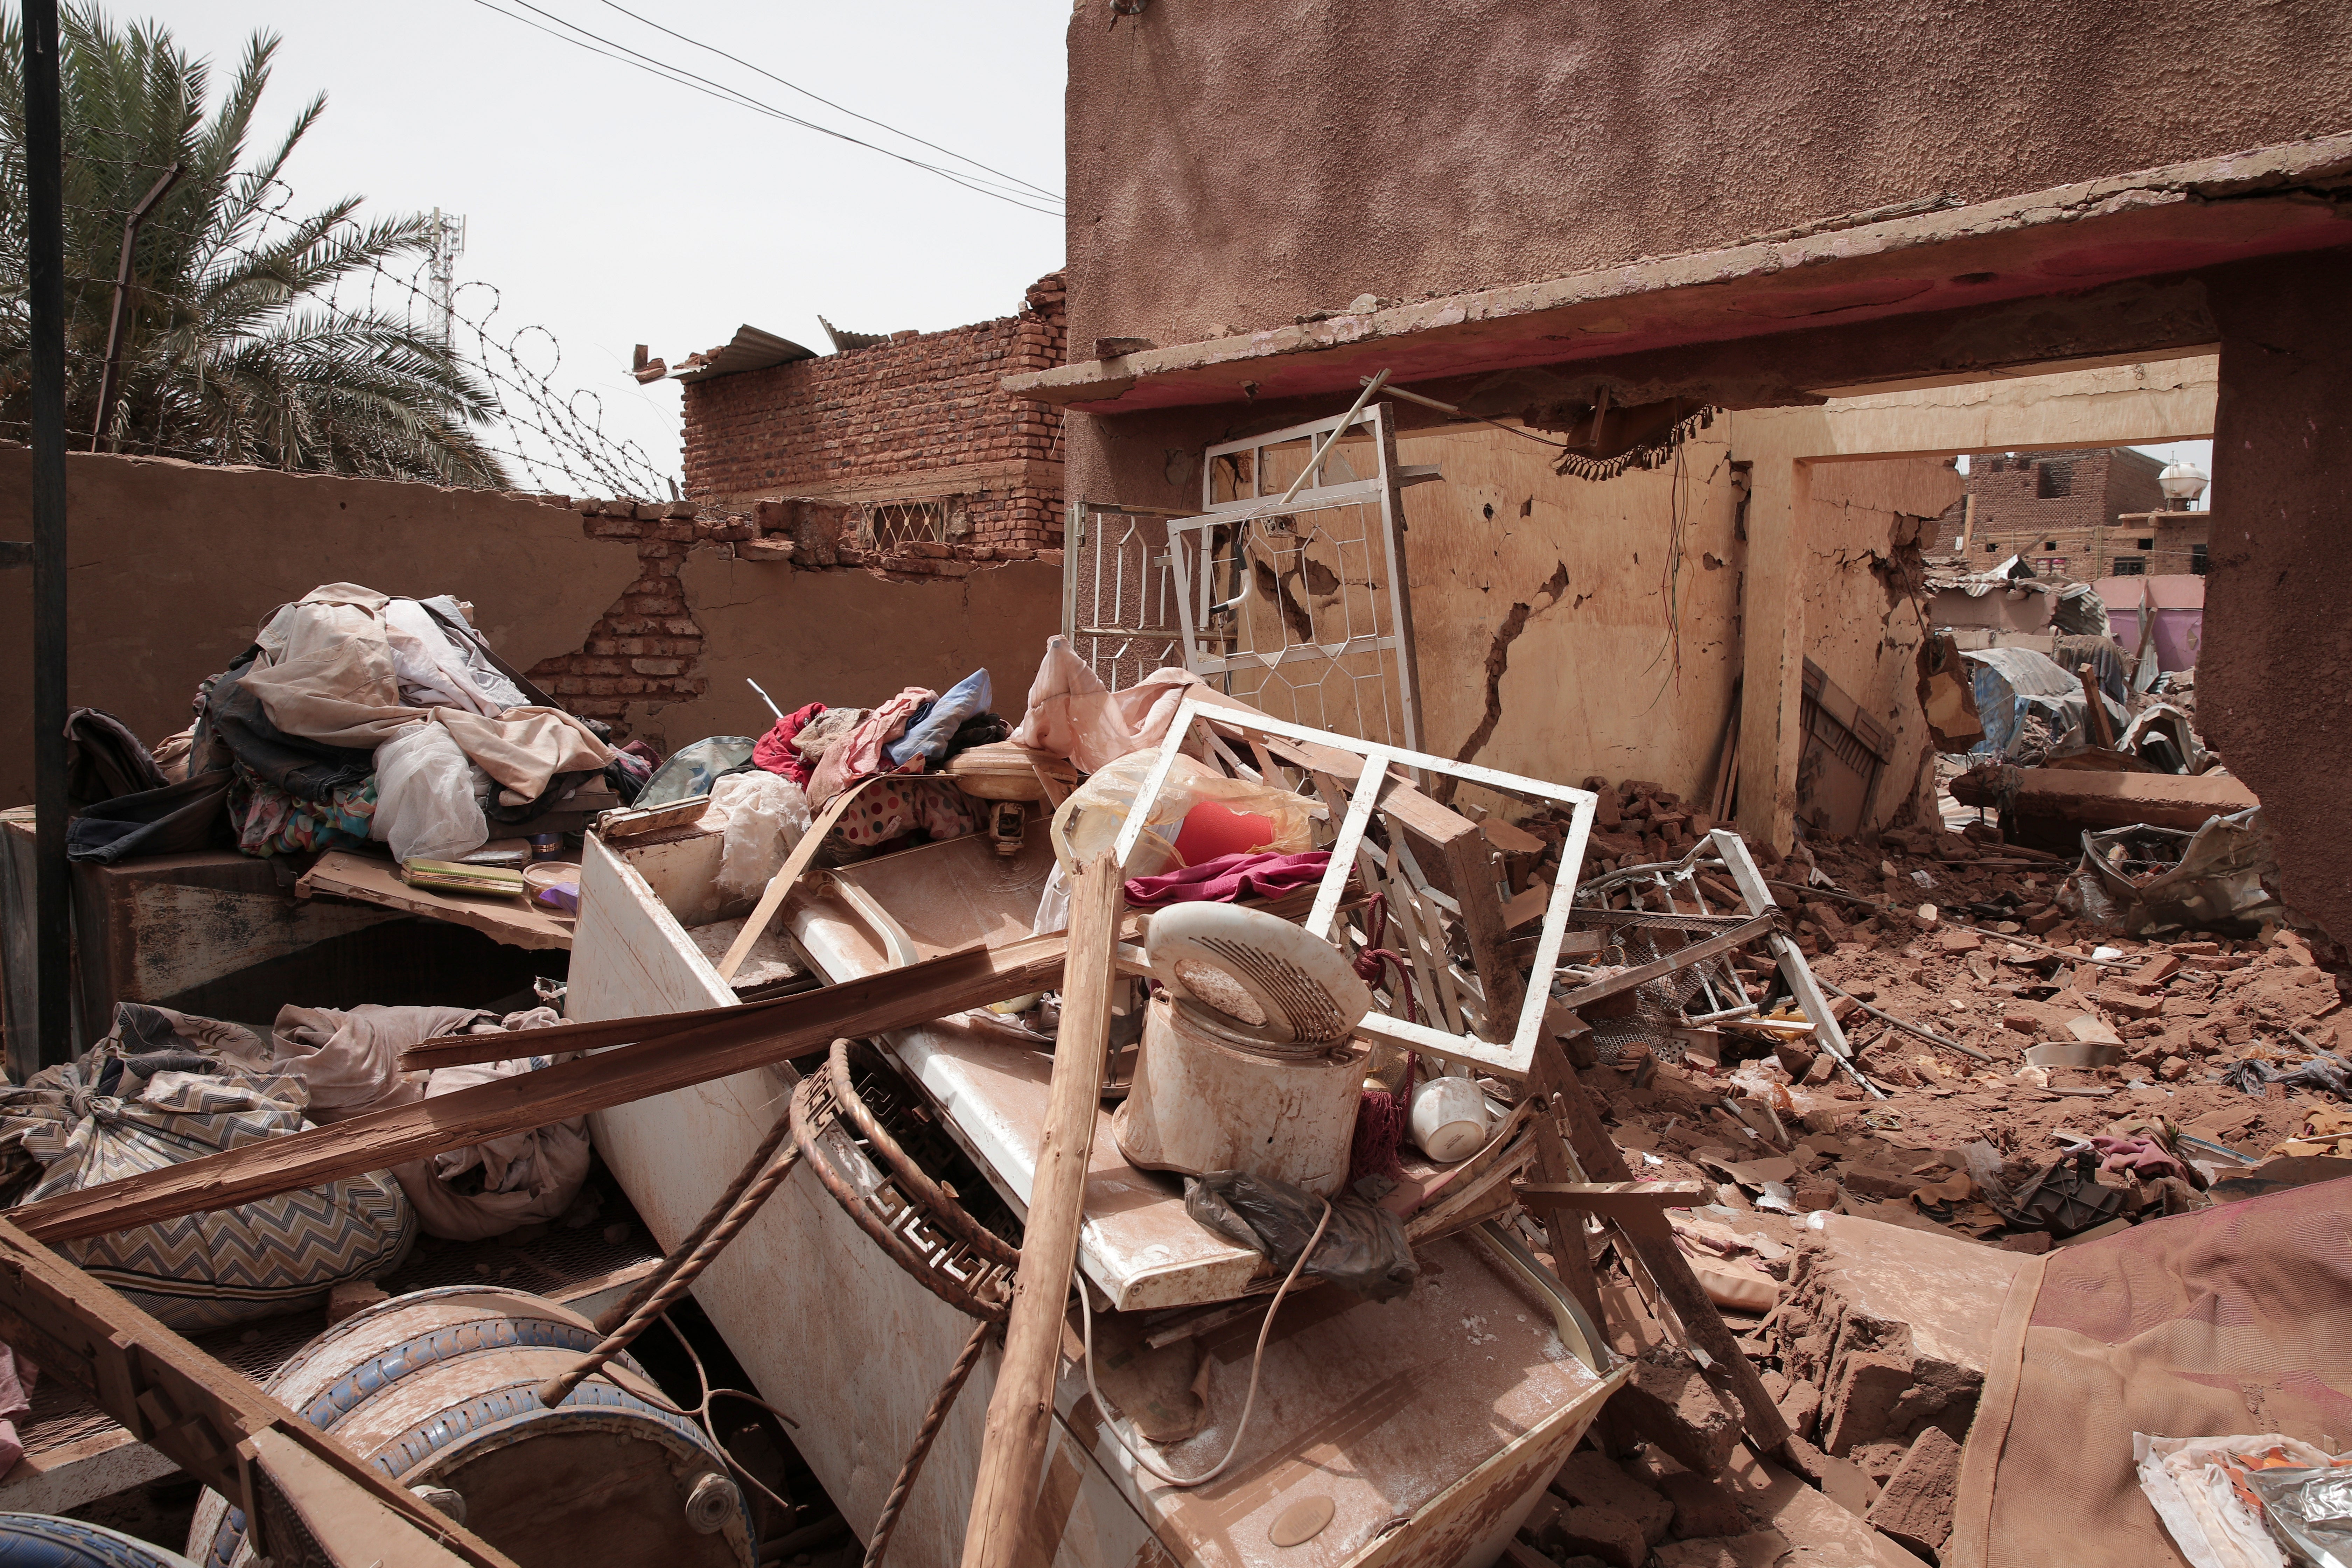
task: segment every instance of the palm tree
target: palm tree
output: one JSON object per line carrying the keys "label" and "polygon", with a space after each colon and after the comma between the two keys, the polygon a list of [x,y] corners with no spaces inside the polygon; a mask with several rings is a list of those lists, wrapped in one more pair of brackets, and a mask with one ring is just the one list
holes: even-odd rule
{"label": "palm tree", "polygon": [[[290,212],[280,172],[325,105],[314,97],[273,147],[248,166],[245,149],[278,40],[256,33],[217,107],[206,116],[210,66],[180,51],[164,27],[149,22],[117,30],[95,7],[70,7],[61,21],[68,446],[91,445],[125,218],[174,162],[183,173],[139,230],[118,394],[101,447],[205,460],[502,488],[507,476],[480,433],[500,411],[493,391],[433,328],[379,308],[373,295],[413,302],[409,281],[431,248],[431,219],[415,215],[360,222],[356,195],[302,216]],[[26,219],[21,16],[0,17],[0,432],[23,439],[29,428]],[[370,296],[358,310],[336,301],[338,283]]]}

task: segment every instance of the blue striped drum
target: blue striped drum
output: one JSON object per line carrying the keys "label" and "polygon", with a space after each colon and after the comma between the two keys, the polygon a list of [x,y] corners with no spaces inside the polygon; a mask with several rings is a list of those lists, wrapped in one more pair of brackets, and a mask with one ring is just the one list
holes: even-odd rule
{"label": "blue striped drum", "polygon": [[[535,1391],[599,1342],[592,1323],[563,1307],[529,1293],[476,1285],[417,1291],[373,1305],[324,1332],[284,1364],[266,1386],[277,1398],[400,1485],[432,1493],[431,1500],[523,1568],[754,1568],[757,1554],[749,1515],[723,1459],[696,1421],[678,1413],[635,1360],[621,1355],[552,1410],[541,1405]],[[186,1553],[199,1568],[250,1568],[243,1512],[208,1490],[197,1508]]]}
{"label": "blue striped drum", "polygon": [[191,1568],[186,1559],[174,1552],[109,1529],[73,1519],[30,1514],[0,1514],[0,1568]]}

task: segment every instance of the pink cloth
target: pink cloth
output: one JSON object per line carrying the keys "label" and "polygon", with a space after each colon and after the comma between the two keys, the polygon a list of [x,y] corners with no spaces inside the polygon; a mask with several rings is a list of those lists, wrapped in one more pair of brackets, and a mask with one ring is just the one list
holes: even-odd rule
{"label": "pink cloth", "polygon": [[882,770],[882,748],[903,733],[914,711],[938,696],[929,689],[908,688],[877,709],[847,736],[824,754],[805,791],[812,808],[820,808],[850,784]]}
{"label": "pink cloth", "polygon": [[2092,1138],[2092,1145],[2102,1157],[2101,1169],[2108,1173],[2128,1172],[2151,1181],[2171,1176],[2189,1178],[2186,1166],[2153,1139],[2144,1136],[2123,1138],[2104,1135]]}
{"label": "pink cloth", "polygon": [[1112,694],[1060,635],[1048,639],[1046,652],[1028,694],[1026,712],[1011,738],[1014,743],[1068,758],[1089,774],[1132,751],[1160,745],[1185,695],[1204,684],[1181,668],[1153,670],[1133,688]]}
{"label": "pink cloth", "polygon": [[1190,901],[1231,901],[1244,897],[1272,898],[1319,883],[1328,865],[1328,849],[1289,854],[1269,852],[1229,855],[1171,872],[1129,879],[1125,884],[1129,906],[1150,910]]}
{"label": "pink cloth", "polygon": [[801,755],[792,742],[800,731],[826,710],[824,702],[814,702],[784,716],[756,742],[752,755],[754,764],[763,770],[782,776],[805,792],[816,769]]}

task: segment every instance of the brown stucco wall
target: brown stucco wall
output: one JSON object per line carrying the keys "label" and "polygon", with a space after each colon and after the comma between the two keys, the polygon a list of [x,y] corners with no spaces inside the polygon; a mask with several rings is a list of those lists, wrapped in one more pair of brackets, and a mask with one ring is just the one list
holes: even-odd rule
{"label": "brown stucco wall", "polygon": [[1109,26],[1096,5],[1072,13],[1066,101],[1072,343],[1133,335],[1169,344],[1280,324],[1370,292],[1386,300],[1549,278],[1643,258],[1703,249],[1795,225],[1950,193],[1973,202],[2352,128],[2352,8],[2299,4],[2239,7],[2224,16],[2179,0],[2122,7],[2074,0],[2034,6],[1898,4],[1892,12],[1798,4],[1705,8],[1653,1],[1607,7],[1391,0],[1335,7],[1291,0],[1160,0]]}
{"label": "brown stucco wall", "polygon": [[[1047,636],[1059,627],[1059,563],[950,563],[965,575],[897,582],[853,566],[818,572],[732,556],[751,521],[692,518],[687,506],[586,500],[572,503],[412,484],[200,466],[170,460],[79,455],[68,458],[70,595],[69,700],[116,713],[150,744],[188,725],[196,685],[240,655],[269,612],[321,584],[346,580],[399,595],[451,593],[470,603],[491,644],[568,708],[672,748],[713,733],[760,732],[769,721],[743,680],[757,678],[779,700],[877,703],[910,683],[942,688],[980,666],[993,671],[1000,711],[1017,715]],[[13,640],[0,664],[0,807],[30,800],[30,574],[0,572],[0,631]],[[29,455],[23,446],[0,445],[0,538],[29,535]]]}
{"label": "brown stucco wall", "polygon": [[2345,608],[2346,557],[2352,542],[2352,323],[2343,311],[2344,267],[2324,259],[2229,268],[2210,280],[2214,310],[2222,326],[2221,382],[2216,411],[2213,482],[2228,506],[2214,518],[2198,683],[2198,716],[2205,739],[2257,795],[2277,846],[2286,901],[2340,942],[2352,944],[2352,662]]}
{"label": "brown stucco wall", "polygon": [[[325,583],[352,582],[402,596],[452,593],[475,606],[478,624],[505,658],[520,669],[579,646],[587,629],[638,574],[628,546],[585,537],[579,512],[530,499],[408,483],[202,466],[164,459],[74,455],[68,458],[69,590],[68,701],[116,713],[150,744],[188,725],[196,685],[234,660],[273,609]],[[0,805],[30,801],[30,572],[0,572],[0,625],[9,640],[0,676]],[[30,537],[29,450],[0,443],[0,533]]]}
{"label": "brown stucco wall", "polygon": [[745,681],[755,679],[786,712],[816,700],[834,705],[875,706],[911,685],[943,690],[978,668],[990,669],[995,712],[1017,721],[1048,637],[1060,630],[1060,567],[1033,561],[980,569],[962,578],[895,584],[863,571],[814,573],[696,551],[678,571],[689,613],[704,630],[706,695],[691,703],[632,707],[631,727],[673,747],[710,733],[760,734],[773,720]]}

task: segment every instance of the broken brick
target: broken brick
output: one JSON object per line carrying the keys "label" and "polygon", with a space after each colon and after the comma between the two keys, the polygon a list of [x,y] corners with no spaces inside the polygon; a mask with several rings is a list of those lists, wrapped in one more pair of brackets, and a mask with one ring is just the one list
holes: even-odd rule
{"label": "broken brick", "polygon": [[1961,1447],[1939,1428],[1932,1426],[1922,1431],[1867,1514],[1867,1522],[1903,1546],[1925,1553],[1939,1552],[1949,1534],[1956,1499]]}
{"label": "broken brick", "polygon": [[1642,1568],[1648,1555],[1650,1544],[1637,1522],[1613,1508],[1598,1506],[1578,1506],[1563,1510],[1546,1532],[1545,1546],[1576,1553],[1586,1553],[1617,1568]]}
{"label": "broken brick", "polygon": [[1551,1483],[1551,1489],[1576,1505],[1612,1509],[1632,1520],[1640,1530],[1647,1545],[1655,1545],[1665,1538],[1675,1507],[1656,1491],[1633,1479],[1601,1453],[1585,1451],[1571,1455]]}
{"label": "broken brick", "polygon": [[1740,1535],[1752,1529],[1752,1523],[1733,1492],[1710,1478],[1686,1472],[1665,1478],[1660,1484],[1660,1493],[1673,1505],[1672,1533],[1678,1540]]}

